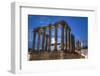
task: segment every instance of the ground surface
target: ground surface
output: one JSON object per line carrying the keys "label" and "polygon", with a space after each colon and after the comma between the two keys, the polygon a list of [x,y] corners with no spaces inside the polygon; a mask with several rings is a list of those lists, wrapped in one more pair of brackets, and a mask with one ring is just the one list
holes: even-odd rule
{"label": "ground surface", "polygon": [[62,52],[64,51],[59,51],[49,52],[44,51],[46,52],[37,52],[29,53],[29,60],[48,60],[61,59],[75,59],[86,58],[80,54],[76,52],[72,53],[67,52],[67,53]]}

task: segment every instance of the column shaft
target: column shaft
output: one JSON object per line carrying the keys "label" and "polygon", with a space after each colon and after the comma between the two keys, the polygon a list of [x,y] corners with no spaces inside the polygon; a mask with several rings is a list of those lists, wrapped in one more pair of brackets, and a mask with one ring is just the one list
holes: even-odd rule
{"label": "column shaft", "polygon": [[55,49],[53,50],[57,51],[57,36],[58,28],[59,27],[55,26]]}
{"label": "column shaft", "polygon": [[46,40],[45,51],[48,51],[48,35],[46,35]]}
{"label": "column shaft", "polygon": [[61,50],[64,50],[64,27],[62,25],[62,29],[61,38]]}
{"label": "column shaft", "polygon": [[67,28],[67,49],[69,52],[70,48],[70,40],[69,38],[70,34],[69,36],[69,30]]}
{"label": "column shaft", "polygon": [[49,45],[48,50],[51,51],[51,29],[49,27]]}
{"label": "column shaft", "polygon": [[65,45],[66,43],[65,49],[67,52],[67,26],[66,24],[65,31]]}
{"label": "column shaft", "polygon": [[70,32],[70,52],[72,52],[72,37]]}
{"label": "column shaft", "polygon": [[40,32],[38,32],[38,38],[37,45],[37,49],[39,52],[40,44]]}
{"label": "column shaft", "polygon": [[33,41],[32,48],[33,52],[35,49],[35,44],[36,36],[36,32],[34,31]]}
{"label": "column shaft", "polygon": [[71,42],[72,48],[72,52],[75,52],[75,38],[73,34],[71,34]]}
{"label": "column shaft", "polygon": [[42,49],[44,52],[45,48],[44,50],[45,40],[45,30],[43,30],[42,39]]}
{"label": "column shaft", "polygon": [[69,49],[70,53],[72,48],[71,47],[71,32],[69,30]]}

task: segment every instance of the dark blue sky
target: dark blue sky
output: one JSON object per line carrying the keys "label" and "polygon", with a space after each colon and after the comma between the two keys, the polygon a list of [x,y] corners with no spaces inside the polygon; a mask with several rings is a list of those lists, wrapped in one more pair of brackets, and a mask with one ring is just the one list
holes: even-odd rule
{"label": "dark blue sky", "polygon": [[88,17],[81,17],[67,16],[54,16],[40,15],[28,15],[28,47],[31,48],[32,46],[32,42],[33,36],[32,32],[33,28],[36,28],[40,26],[46,26],[50,23],[54,24],[56,22],[62,20],[66,21],[70,27],[73,34],[74,34],[76,41],[78,39],[83,43],[86,45],[89,43],[87,43],[88,41]]}

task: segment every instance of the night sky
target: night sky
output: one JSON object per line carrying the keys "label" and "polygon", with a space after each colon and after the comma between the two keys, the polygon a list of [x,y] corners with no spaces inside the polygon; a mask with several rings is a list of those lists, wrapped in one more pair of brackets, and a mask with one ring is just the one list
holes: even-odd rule
{"label": "night sky", "polygon": [[[74,35],[75,36],[75,40],[77,40],[77,39],[81,41],[84,45],[87,45],[88,43],[88,17],[80,17],[76,16],[78,17],[70,16],[52,16],[48,15],[50,16],[44,15],[28,15],[28,47],[31,48],[32,48],[33,33],[32,32],[33,29],[41,26],[48,26],[48,24],[52,23],[53,24],[58,21],[63,20],[68,23],[68,24],[71,29],[71,31]],[[51,33],[53,33],[52,36],[52,43],[54,39],[53,35],[54,37],[54,31]],[[58,42],[60,42],[60,32],[61,32],[59,29],[59,36],[58,34],[59,37]]]}

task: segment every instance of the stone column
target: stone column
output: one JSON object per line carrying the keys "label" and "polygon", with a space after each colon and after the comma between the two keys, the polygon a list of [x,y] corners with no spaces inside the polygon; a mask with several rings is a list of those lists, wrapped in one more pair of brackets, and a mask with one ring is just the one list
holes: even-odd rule
{"label": "stone column", "polygon": [[52,26],[49,26],[49,42],[48,47],[49,45],[48,50],[51,51],[51,30]]}
{"label": "stone column", "polygon": [[57,37],[58,27],[59,26],[55,25],[55,49],[53,50],[57,51]]}
{"label": "stone column", "polygon": [[65,27],[65,45],[66,43],[65,49],[67,53],[67,35],[68,37],[67,32],[67,24]]}
{"label": "stone column", "polygon": [[67,49],[69,52],[70,50],[70,33],[69,28],[68,26],[67,33],[67,46],[68,44]]}
{"label": "stone column", "polygon": [[44,44],[45,46],[45,29],[43,29],[42,40],[42,51],[45,51]]}
{"label": "stone column", "polygon": [[69,29],[69,50],[71,53],[71,31]]}
{"label": "stone column", "polygon": [[72,48],[72,52],[75,52],[75,38],[73,34],[71,34],[71,42]]}
{"label": "stone column", "polygon": [[37,45],[37,49],[39,52],[40,44],[40,31],[38,29],[38,38]]}
{"label": "stone column", "polygon": [[62,26],[61,38],[61,49],[63,52],[64,48],[64,26]]}
{"label": "stone column", "polygon": [[81,42],[78,40],[76,43],[77,50],[80,51],[81,51]]}
{"label": "stone column", "polygon": [[35,48],[35,43],[36,37],[36,33],[37,32],[33,31],[34,34],[33,39],[32,49],[34,52]]}
{"label": "stone column", "polygon": [[46,40],[45,51],[48,51],[48,35],[46,35]]}
{"label": "stone column", "polygon": [[69,48],[69,52],[71,52],[71,30],[72,29],[68,28],[68,38]]}

